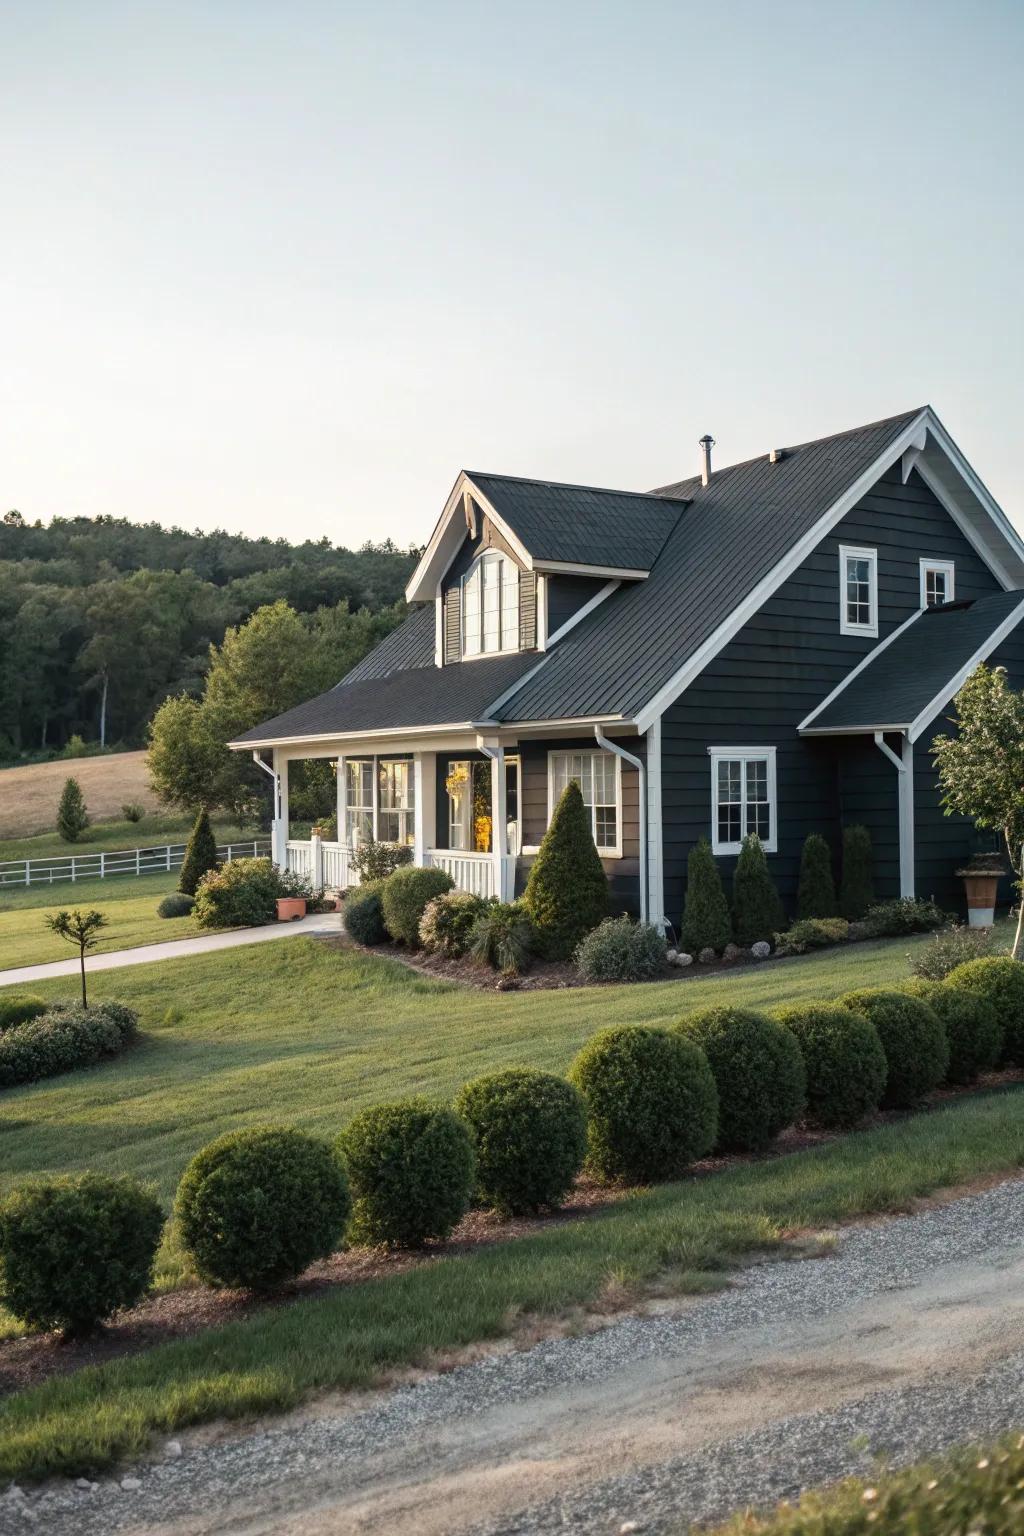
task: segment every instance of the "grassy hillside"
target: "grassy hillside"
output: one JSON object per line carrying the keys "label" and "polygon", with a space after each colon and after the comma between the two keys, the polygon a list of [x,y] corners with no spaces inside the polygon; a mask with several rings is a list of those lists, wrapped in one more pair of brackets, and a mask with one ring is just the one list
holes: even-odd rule
{"label": "grassy hillside", "polygon": [[[0,769],[0,840],[31,838],[39,834],[53,833],[60,796],[65,781],[70,775],[79,780],[93,821],[119,817],[123,803],[138,802],[150,813],[159,813],[159,803],[149,784],[143,750]],[[23,855],[5,852],[0,847],[0,859]],[[57,842],[62,852],[68,847]]]}

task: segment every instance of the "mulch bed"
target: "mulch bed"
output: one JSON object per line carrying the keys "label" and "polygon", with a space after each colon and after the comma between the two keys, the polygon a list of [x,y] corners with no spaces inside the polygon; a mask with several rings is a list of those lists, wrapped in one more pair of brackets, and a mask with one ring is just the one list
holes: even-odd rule
{"label": "mulch bed", "polygon": [[[566,1204],[555,1212],[527,1218],[503,1219],[490,1211],[475,1210],[468,1213],[447,1242],[430,1245],[418,1252],[393,1252],[382,1249],[356,1249],[336,1254],[310,1268],[302,1277],[267,1297],[239,1291],[217,1291],[197,1285],[153,1297],[133,1309],[117,1315],[90,1339],[65,1341],[57,1333],[35,1334],[0,1341],[0,1398],[49,1379],[145,1350],[271,1309],[331,1292],[340,1287],[378,1279],[490,1245],[512,1242],[550,1227],[591,1217],[637,1192],[627,1188],[606,1188],[584,1177],[579,1180]],[[699,1180],[733,1167],[770,1161],[838,1140],[842,1134],[802,1125],[786,1129],[765,1153],[710,1157],[693,1165],[688,1176]],[[982,1076],[975,1085],[943,1087],[928,1097],[927,1108],[937,1108],[966,1095],[1024,1084],[1024,1069],[1010,1069]],[[906,1111],[880,1111],[857,1128],[870,1130],[908,1117]]]}

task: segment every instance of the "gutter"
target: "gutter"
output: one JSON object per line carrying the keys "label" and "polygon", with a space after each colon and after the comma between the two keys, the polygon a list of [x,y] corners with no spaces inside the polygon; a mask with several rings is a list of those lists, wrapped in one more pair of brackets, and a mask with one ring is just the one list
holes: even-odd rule
{"label": "gutter", "polygon": [[617,756],[637,769],[639,776],[639,793],[641,812],[639,873],[640,885],[640,916],[642,922],[648,923],[648,887],[647,883],[648,841],[647,771],[645,762],[604,736],[600,726],[594,725],[595,739],[599,747]]}

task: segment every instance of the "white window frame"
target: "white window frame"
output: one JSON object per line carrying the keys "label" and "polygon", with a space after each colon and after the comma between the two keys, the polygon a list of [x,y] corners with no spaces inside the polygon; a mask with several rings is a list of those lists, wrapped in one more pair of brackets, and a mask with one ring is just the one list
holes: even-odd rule
{"label": "white window frame", "polygon": [[731,842],[720,840],[718,826],[718,768],[721,761],[738,761],[742,763],[740,814],[741,828],[746,825],[746,764],[751,761],[767,761],[767,790],[769,814],[769,837],[761,841],[765,853],[776,853],[778,849],[778,814],[776,760],[776,746],[713,746],[708,748],[710,760],[711,832],[712,852],[716,855],[734,855],[740,852],[743,840]]}
{"label": "white window frame", "polygon": [[615,785],[616,839],[614,846],[601,846],[596,843],[596,807],[589,807],[591,822],[591,832],[600,858],[617,859],[622,857],[623,823],[622,760],[619,756],[599,749],[579,751],[569,748],[565,749],[549,750],[547,771],[548,789],[548,826],[551,821],[555,806],[554,783],[554,762],[556,758],[578,756],[593,758],[610,758],[614,761]]}
{"label": "white window frame", "polygon": [[[348,847],[355,849],[360,845],[360,837],[356,835],[353,824],[357,816],[368,816],[370,820],[370,832],[372,837],[376,838],[376,761],[371,758],[347,758],[345,762],[345,826],[339,832]],[[363,779],[365,769],[369,769],[370,791],[368,802],[363,799]],[[349,793],[353,776],[357,779],[358,799],[351,802]]]}
{"label": "white window frame", "polygon": [[955,562],[921,557],[919,562],[920,578],[920,607],[924,609],[929,606],[927,599],[927,578],[930,573],[942,573],[946,578],[947,587],[946,602],[951,602],[955,600]]}
{"label": "white window frame", "polygon": [[[385,817],[397,819],[398,837],[384,837],[379,840],[411,847],[415,844],[415,785],[414,762],[409,759],[382,757],[376,759],[376,815],[375,822],[378,838]],[[384,805],[384,790],[387,777],[391,777],[399,803],[392,806]],[[395,773],[395,769],[402,769],[401,774]]]}
{"label": "white window frame", "polygon": [[[499,550],[488,550],[477,557],[460,581],[460,653],[463,660],[469,661],[506,654],[517,654],[521,648],[520,596],[521,572],[515,561]],[[498,589],[498,617],[497,622],[498,648],[491,650],[484,649],[484,580],[483,567],[488,564],[499,564]],[[505,592],[504,569],[506,565],[515,572],[515,645],[506,646],[503,642],[504,596]],[[468,654],[466,646],[466,588],[475,579],[479,584],[479,599],[477,621],[479,628],[478,640],[480,649]]]}
{"label": "white window frame", "polygon": [[[877,549],[842,545],[839,549],[839,565],[840,633],[844,635],[878,636],[878,570]],[[849,620],[847,612],[847,561],[852,558],[868,560],[869,564],[869,605],[870,617],[867,623],[855,623]]]}

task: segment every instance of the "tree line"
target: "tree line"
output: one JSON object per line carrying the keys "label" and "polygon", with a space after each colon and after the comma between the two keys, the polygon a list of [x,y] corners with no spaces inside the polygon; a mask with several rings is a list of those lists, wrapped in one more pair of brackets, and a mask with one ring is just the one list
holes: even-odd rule
{"label": "tree line", "polygon": [[152,715],[169,695],[200,696],[214,655],[229,633],[263,607],[284,601],[299,617],[305,651],[322,646],[326,667],[312,670],[329,686],[402,616],[401,595],[417,554],[386,541],[352,550],[324,539],[299,543],[215,532],[193,532],[109,517],[61,518],[29,524],[15,511],[0,518],[0,762],[63,747],[74,734],[100,744],[142,745]]}

